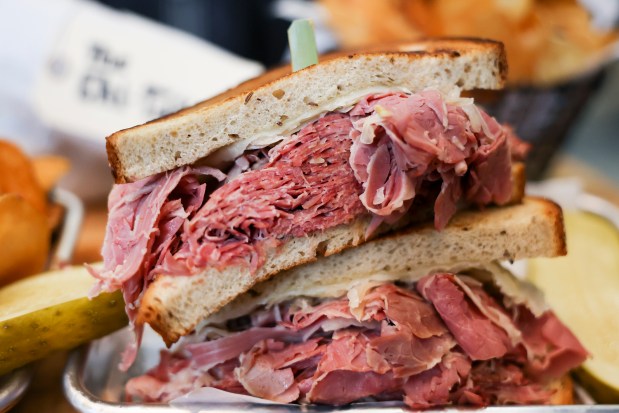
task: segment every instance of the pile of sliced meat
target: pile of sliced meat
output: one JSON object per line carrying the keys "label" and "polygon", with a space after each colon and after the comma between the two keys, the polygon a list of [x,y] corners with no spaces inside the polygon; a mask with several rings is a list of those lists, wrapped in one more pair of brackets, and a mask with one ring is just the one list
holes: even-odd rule
{"label": "pile of sliced meat", "polygon": [[307,125],[269,150],[249,152],[236,159],[227,179],[222,171],[211,168],[186,166],[132,183],[115,185],[109,197],[109,220],[103,249],[104,267],[90,272],[100,281],[92,293],[123,289],[130,316],[139,302],[141,293],[157,274],[191,275],[207,267],[224,268],[231,265],[247,266],[254,271],[264,263],[266,251],[290,237],[298,237],[350,222],[362,216],[373,216],[370,233],[382,222],[393,223],[407,213],[414,201],[434,193],[434,198],[424,200],[434,207],[436,228],[443,228],[454,213],[460,200],[479,205],[508,202],[511,192],[511,159],[522,157],[527,148],[512,133],[467,100],[447,102],[436,90],[415,94],[391,93],[368,96],[347,113],[330,113]]}
{"label": "pile of sliced meat", "polygon": [[354,143],[351,149],[350,163],[356,177],[364,186],[360,198],[366,209],[374,214],[374,226],[383,221],[393,222],[407,213],[414,199],[428,182],[439,182],[440,192],[434,203],[435,227],[440,230],[445,227],[455,212],[459,200],[464,197],[468,203],[483,205],[494,203],[501,205],[510,200],[512,188],[511,179],[511,158],[523,159],[528,147],[518,140],[510,130],[476,107],[471,100],[459,99],[458,104],[446,102],[438,91],[427,91],[417,94],[390,93],[379,95],[371,95],[360,101],[350,112],[354,127],[351,135]]}
{"label": "pile of sliced meat", "polygon": [[163,351],[159,365],[144,375],[130,380],[125,388],[128,398],[135,400],[166,402],[199,387],[213,387],[231,392],[251,395],[278,402],[321,403],[339,405],[362,400],[402,400],[413,409],[444,405],[546,404],[554,392],[547,385],[548,381],[559,378],[584,361],[588,352],[550,310],[536,318],[523,304],[506,308],[501,295],[491,295],[473,278],[446,273],[428,275],[417,283],[405,287],[385,284],[372,288],[354,304],[346,298],[311,304],[304,301],[283,304],[254,314],[242,329],[214,339],[198,342],[194,338],[174,352]]}

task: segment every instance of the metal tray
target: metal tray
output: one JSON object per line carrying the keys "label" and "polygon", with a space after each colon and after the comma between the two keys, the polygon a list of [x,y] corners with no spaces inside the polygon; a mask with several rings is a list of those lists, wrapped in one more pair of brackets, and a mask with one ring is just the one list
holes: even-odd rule
{"label": "metal tray", "polygon": [[[81,225],[84,213],[82,203],[78,197],[72,193],[60,188],[56,188],[50,193],[51,203],[61,205],[65,210],[57,242],[54,246],[54,252],[50,259],[49,268],[52,269],[58,268],[70,262],[75,246]],[[1,377],[0,375],[0,413],[3,413],[9,410],[23,397],[31,382],[34,372],[32,365],[27,365]]]}
{"label": "metal tray", "polygon": [[25,366],[1,377],[0,378],[0,412],[5,412],[11,409],[23,396],[30,384],[33,376],[33,370],[31,366]]}
{"label": "metal tray", "polygon": [[[126,374],[116,368],[120,360],[120,355],[131,338],[130,332],[125,329],[93,342],[72,352],[67,363],[64,376],[64,388],[67,399],[78,410],[83,412],[112,413],[130,413],[137,412],[154,413],[209,412],[288,412],[321,413],[333,411],[340,411],[366,413],[392,413],[410,411],[402,402],[388,402],[360,403],[337,407],[313,405],[289,405],[242,402],[234,403],[217,403],[193,405],[173,406],[165,404],[142,404],[123,402],[123,387],[127,379],[145,372],[156,348],[142,348],[135,363]],[[526,413],[619,412],[619,405],[597,405],[584,390],[575,385],[576,395],[584,404],[564,406],[492,406],[481,409],[484,413]],[[619,228],[619,209],[612,204],[600,198],[584,193],[576,202],[577,208],[598,214],[609,219]],[[432,411],[449,412],[463,412],[480,411],[477,408],[450,407]]]}

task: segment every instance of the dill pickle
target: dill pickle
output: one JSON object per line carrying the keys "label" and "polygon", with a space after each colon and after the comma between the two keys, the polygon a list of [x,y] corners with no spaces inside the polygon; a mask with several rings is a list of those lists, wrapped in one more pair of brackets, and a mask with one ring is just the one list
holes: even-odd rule
{"label": "dill pickle", "polygon": [[82,266],[40,274],[17,282],[0,289],[0,375],[7,373],[30,362],[43,358],[55,351],[69,349],[112,332],[127,324],[122,296],[120,292],[102,294],[91,300],[86,296],[95,281]]}
{"label": "dill pickle", "polygon": [[580,369],[576,373],[580,381],[598,402],[619,403],[619,232],[613,224],[600,216],[584,212],[565,212],[565,219],[568,253],[566,257],[547,259],[535,259],[529,261],[527,278],[543,290],[547,301],[556,314],[576,335],[591,355]]}

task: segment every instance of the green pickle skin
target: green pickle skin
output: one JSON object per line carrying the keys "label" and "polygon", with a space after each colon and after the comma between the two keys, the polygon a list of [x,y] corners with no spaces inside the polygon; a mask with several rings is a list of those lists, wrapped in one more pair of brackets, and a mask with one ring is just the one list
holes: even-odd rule
{"label": "green pickle skin", "polygon": [[108,334],[127,325],[128,321],[124,308],[124,303],[120,290],[113,293],[103,293],[91,300],[87,298],[81,298],[55,305],[0,322],[0,376],[31,362],[46,357],[57,350],[67,350]]}

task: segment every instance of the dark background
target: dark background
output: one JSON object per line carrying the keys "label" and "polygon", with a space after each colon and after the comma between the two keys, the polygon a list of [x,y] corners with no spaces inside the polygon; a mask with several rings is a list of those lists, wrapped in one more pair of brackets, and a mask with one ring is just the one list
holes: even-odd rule
{"label": "dark background", "polygon": [[273,4],[278,0],[109,0],[103,0],[99,2],[120,10],[130,11],[186,31],[222,47],[236,54],[263,63],[267,68],[279,63],[287,47],[286,31],[290,22],[273,15]]}

